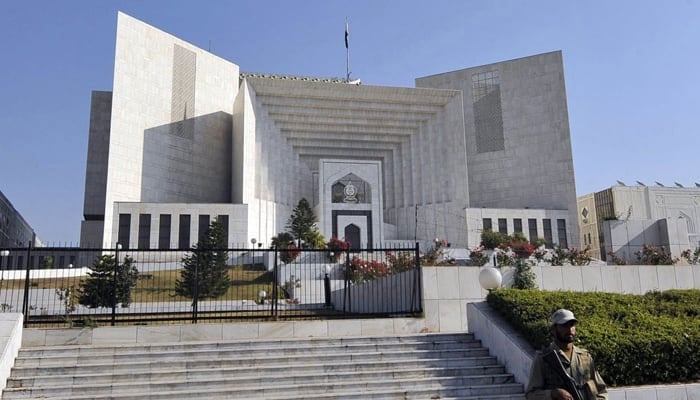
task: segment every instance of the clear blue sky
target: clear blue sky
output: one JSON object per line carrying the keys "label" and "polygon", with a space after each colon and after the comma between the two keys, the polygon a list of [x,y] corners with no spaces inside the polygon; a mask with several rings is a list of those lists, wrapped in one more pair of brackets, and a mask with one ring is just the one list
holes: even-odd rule
{"label": "clear blue sky", "polygon": [[700,1],[546,1],[498,0],[308,1],[189,1],[48,1],[3,1],[0,25],[0,188],[46,243],[78,243],[82,213],[90,95],[92,90],[111,90],[117,14],[119,10],[238,64],[242,71],[332,77],[344,77],[346,68],[343,35],[346,16],[350,20],[352,76],[366,84],[412,87],[418,77],[558,50],[563,51],[570,123],[578,196],[603,189],[621,180],[632,185],[636,179],[651,185],[655,180],[671,186],[675,180],[689,187],[700,180],[700,143],[696,121],[700,113]]}

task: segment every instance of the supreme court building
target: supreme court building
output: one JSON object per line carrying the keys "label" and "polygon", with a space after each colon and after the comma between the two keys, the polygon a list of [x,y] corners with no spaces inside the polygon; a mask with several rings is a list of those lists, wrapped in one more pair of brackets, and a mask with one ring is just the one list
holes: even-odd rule
{"label": "supreme court building", "polygon": [[226,223],[230,244],[261,243],[267,247],[271,237],[283,231],[291,212],[301,198],[306,198],[315,210],[322,235],[347,239],[356,247],[370,247],[398,241],[407,242],[446,239],[456,247],[477,246],[482,229],[523,232],[527,237],[546,237],[550,243],[578,245],[577,206],[562,56],[558,51],[418,78],[414,88],[352,84],[340,79],[243,72],[238,65],[120,12],[118,15],[113,90],[92,92],[81,245],[114,246],[117,242],[128,248],[187,248],[215,217]]}

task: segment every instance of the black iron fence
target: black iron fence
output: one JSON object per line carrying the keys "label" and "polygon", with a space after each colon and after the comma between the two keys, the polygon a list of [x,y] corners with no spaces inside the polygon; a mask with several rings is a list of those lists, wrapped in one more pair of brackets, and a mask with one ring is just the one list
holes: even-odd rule
{"label": "black iron fence", "polygon": [[87,248],[35,247],[0,249],[0,312],[23,312],[25,326],[39,327],[62,326],[88,326],[223,321],[242,319],[253,320],[282,319],[345,318],[375,316],[409,315],[422,312],[421,280],[418,245],[412,248],[389,248],[346,251],[331,251],[327,249],[250,249],[241,248],[211,249],[150,250]]}

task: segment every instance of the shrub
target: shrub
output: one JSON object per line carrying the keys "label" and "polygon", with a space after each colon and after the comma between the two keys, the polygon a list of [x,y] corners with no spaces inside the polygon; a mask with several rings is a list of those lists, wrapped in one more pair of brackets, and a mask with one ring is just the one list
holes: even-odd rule
{"label": "shrub", "polygon": [[497,262],[499,266],[514,266],[516,263],[516,255],[512,250],[508,249],[504,250],[498,248],[494,251],[496,251]]}
{"label": "shrub", "polygon": [[515,267],[514,282],[513,287],[517,289],[537,289],[536,279],[536,275],[532,272],[531,267],[525,260],[519,259],[516,262]]}
{"label": "shrub", "polygon": [[499,247],[503,243],[508,242],[508,235],[500,232],[489,230],[483,230],[481,236],[481,246],[487,249],[495,249]]}
{"label": "shrub", "polygon": [[435,238],[433,242],[433,246],[421,257],[421,265],[427,265],[431,266],[439,264],[443,257],[444,249],[447,245],[447,241],[443,239]]}
{"label": "shrub", "polygon": [[644,244],[642,250],[635,252],[638,262],[643,265],[673,265],[678,260],[673,258],[668,250],[664,247]]}
{"label": "shrub", "polygon": [[391,273],[390,272],[386,264],[383,262],[375,260],[364,260],[360,257],[354,256],[350,262],[350,271],[351,275],[350,279],[355,283],[359,283],[387,276]]}
{"label": "shrub", "polygon": [[390,273],[396,273],[414,269],[416,265],[414,256],[413,252],[405,251],[401,251],[396,253],[389,251],[385,253],[390,269]]}
{"label": "shrub", "polygon": [[592,259],[588,253],[589,248],[587,246],[584,250],[579,250],[575,247],[569,251],[569,261],[572,265],[576,266],[580,266],[589,265]]}
{"label": "shrub", "polygon": [[579,293],[555,291],[501,289],[490,292],[487,296],[488,304],[501,314],[534,348],[543,348],[549,341],[549,317],[558,307],[572,310],[581,322],[577,327],[577,340],[594,355],[598,368],[606,381],[614,386],[624,386],[681,382],[694,382],[700,377],[700,289],[674,290],[663,292],[650,292],[643,296],[597,292]]}
{"label": "shrub", "polygon": [[688,263],[692,265],[696,265],[700,264],[700,246],[696,248],[694,252],[693,252],[689,249],[684,250],[681,254],[681,257],[685,258],[688,262]]}
{"label": "shrub", "polygon": [[524,237],[520,238],[516,236],[513,236],[508,243],[508,245],[512,250],[518,258],[527,259],[532,255],[535,250],[535,246],[526,239]]}
{"label": "shrub", "polygon": [[562,266],[569,258],[569,248],[563,248],[558,246],[554,246],[551,261],[551,265],[556,266]]}
{"label": "shrub", "polygon": [[610,256],[612,262],[616,265],[627,265],[627,261],[623,258],[619,256],[614,252],[612,251],[610,251],[607,253],[609,257]]}
{"label": "shrub", "polygon": [[533,244],[536,248],[545,247],[547,244],[547,242],[545,238],[539,237],[537,237],[531,240]]}
{"label": "shrub", "polygon": [[469,265],[474,266],[479,266],[479,267],[484,265],[489,261],[489,257],[483,252],[483,246],[478,247],[470,250],[469,261]]}

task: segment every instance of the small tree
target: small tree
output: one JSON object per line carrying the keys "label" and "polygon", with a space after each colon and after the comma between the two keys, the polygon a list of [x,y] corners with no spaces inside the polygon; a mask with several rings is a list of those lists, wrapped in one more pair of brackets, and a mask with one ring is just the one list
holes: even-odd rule
{"label": "small tree", "polygon": [[531,266],[523,259],[520,258],[516,260],[515,267],[514,282],[513,287],[517,289],[533,289],[537,288],[536,280],[536,276],[534,272],[532,272]]}
{"label": "small tree", "polygon": [[138,277],[138,271],[133,264],[133,259],[127,256],[124,258],[123,262],[115,267],[115,259],[114,255],[103,255],[96,258],[86,279],[80,284],[78,299],[79,304],[89,307],[105,307],[110,308],[119,304],[123,307],[128,307],[131,300],[131,290],[136,284]]}
{"label": "small tree", "polygon": [[56,295],[61,302],[63,306],[64,310],[64,320],[68,323],[69,327],[73,327],[73,322],[70,316],[70,314],[76,310],[76,307],[74,295],[75,291],[73,285],[68,288],[61,287],[61,288],[55,290]]}
{"label": "small tree", "polygon": [[316,225],[317,219],[310,205],[306,199],[302,198],[294,209],[286,227],[289,232],[298,242],[298,247],[301,247],[301,241],[308,243],[313,242],[317,231]]}
{"label": "small tree", "polygon": [[272,238],[271,242],[272,246],[277,248],[280,252],[280,260],[285,263],[289,263],[295,260],[300,253],[298,249],[294,243],[294,239],[292,235],[286,232],[282,232]]}
{"label": "small tree", "polygon": [[182,258],[183,267],[180,278],[176,280],[175,291],[177,295],[193,299],[197,296],[198,300],[216,298],[226,293],[231,284],[231,280],[228,274],[228,267],[226,263],[228,259],[227,240],[224,227],[216,218],[209,226],[203,238],[194,246],[191,254]]}
{"label": "small tree", "polygon": [[307,245],[312,248],[317,249],[323,249],[327,247],[326,243],[325,238],[321,233],[314,229],[304,240]]}

